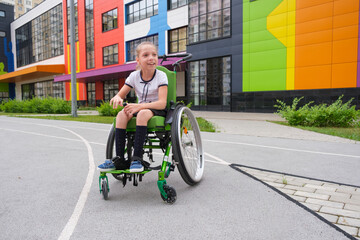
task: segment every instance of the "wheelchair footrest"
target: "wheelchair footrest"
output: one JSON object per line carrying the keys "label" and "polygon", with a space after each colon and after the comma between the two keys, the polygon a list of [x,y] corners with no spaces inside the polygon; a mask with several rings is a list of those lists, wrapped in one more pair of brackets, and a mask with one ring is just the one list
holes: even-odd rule
{"label": "wheelchair footrest", "polygon": [[132,172],[131,173],[129,169],[125,169],[127,170],[118,170],[102,171],[100,172],[101,174],[104,173],[122,174],[126,174],[124,173],[131,174],[145,174],[153,170],[156,170],[154,169],[147,169],[141,172],[135,172],[137,173]]}

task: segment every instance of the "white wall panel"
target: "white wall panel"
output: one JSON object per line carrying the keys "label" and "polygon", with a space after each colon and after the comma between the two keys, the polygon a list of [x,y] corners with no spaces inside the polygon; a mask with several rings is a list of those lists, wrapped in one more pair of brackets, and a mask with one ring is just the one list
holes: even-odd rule
{"label": "white wall panel", "polygon": [[188,25],[188,5],[181,7],[167,12],[168,18],[168,24],[172,29],[177,28]]}
{"label": "white wall panel", "polygon": [[125,42],[128,41],[135,39],[140,38],[147,36],[147,35],[150,30],[150,18],[148,18],[137,22],[126,25],[125,26],[124,34]]}

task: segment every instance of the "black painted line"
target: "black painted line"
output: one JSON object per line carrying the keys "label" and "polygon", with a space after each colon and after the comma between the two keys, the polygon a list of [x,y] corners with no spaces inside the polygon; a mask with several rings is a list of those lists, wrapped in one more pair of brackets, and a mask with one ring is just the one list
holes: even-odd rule
{"label": "black painted line", "polygon": [[252,175],[238,168],[239,167],[245,167],[245,166],[237,164],[230,164],[229,166],[235,170],[240,172],[245,175],[263,184],[279,194],[284,197],[288,200],[294,203],[316,217],[320,220],[327,224],[331,227],[343,234],[347,237],[352,240],[357,240],[357,239],[347,232],[343,230],[320,215],[313,211],[307,207],[276,188],[266,183]]}
{"label": "black painted line", "polygon": [[360,188],[360,186],[353,185],[351,184],[341,183],[333,181],[318,179],[310,177],[298,175],[285,173],[284,172],[280,172],[271,170],[264,169],[253,167],[248,166],[239,164],[230,164],[233,166],[243,167],[257,170],[262,171],[268,172],[285,175],[295,177],[303,178],[311,180],[319,181],[329,183],[335,184],[352,187],[356,188]]}

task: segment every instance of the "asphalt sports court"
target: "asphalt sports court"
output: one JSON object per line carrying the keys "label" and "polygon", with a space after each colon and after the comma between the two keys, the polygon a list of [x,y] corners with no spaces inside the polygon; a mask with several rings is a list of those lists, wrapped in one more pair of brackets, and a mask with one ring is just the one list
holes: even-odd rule
{"label": "asphalt sports court", "polygon": [[202,133],[206,164],[204,178],[198,186],[190,187],[184,182],[177,171],[171,174],[167,182],[177,190],[177,202],[170,206],[163,202],[156,184],[158,171],[148,172],[137,188],[129,184],[124,188],[120,182],[109,176],[110,184],[109,200],[105,201],[99,191],[97,165],[104,161],[106,140],[111,125],[100,124],[18,118],[0,116],[0,155],[2,170],[0,181],[2,193],[0,197],[0,232],[3,239],[108,239],[116,237],[122,239],[214,239],[222,238],[241,239],[356,239],[350,234],[290,199],[283,194],[252,175],[236,167],[244,166],[318,179],[330,182],[355,185],[360,182],[359,167],[360,148],[355,144],[307,141],[303,140],[246,136],[215,133]]}

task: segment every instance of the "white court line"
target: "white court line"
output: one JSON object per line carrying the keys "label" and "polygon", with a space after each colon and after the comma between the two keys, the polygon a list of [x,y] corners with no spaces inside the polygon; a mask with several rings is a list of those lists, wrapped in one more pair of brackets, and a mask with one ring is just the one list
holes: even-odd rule
{"label": "white court line", "polygon": [[286,148],[271,146],[262,145],[245,143],[239,142],[218,141],[216,140],[203,140],[203,141],[219,143],[232,144],[243,145],[248,146],[265,148],[281,150],[290,151],[301,152],[314,154],[318,154],[327,155],[344,157],[355,158],[360,158],[360,156],[356,155],[351,155],[332,153],[315,151],[305,150],[298,149]]}
{"label": "white court line", "polygon": [[[360,158],[360,156],[354,155],[339,154],[315,151],[296,149],[286,148],[271,146],[262,145],[245,143],[237,142],[222,141],[214,140],[209,140],[203,139],[203,141],[212,142],[222,143],[227,144],[233,144],[249,146],[255,147],[259,147],[273,149],[289,151],[302,152],[314,154],[318,154],[336,156],[346,157],[355,158]],[[43,134],[32,132],[18,130],[10,129],[0,128],[2,130],[11,131],[29,134],[54,138],[66,140],[75,141],[80,142],[81,140],[55,136]],[[89,143],[98,145],[105,146],[106,144],[94,142],[89,142]],[[204,153],[205,156],[209,153]],[[50,127],[54,127],[56,126],[52,126]],[[51,125],[46,125],[49,126]]]}
{"label": "white court line", "polygon": [[212,158],[216,160],[216,162],[209,160],[204,160],[207,161],[220,164],[226,165],[230,165],[232,163],[229,163],[215,156],[208,153],[204,153],[204,155],[205,155]]}
{"label": "white court line", "polygon": [[80,138],[86,146],[87,147],[88,155],[89,169],[86,181],[80,195],[74,210],[71,216],[58,239],[61,240],[65,240],[70,239],[71,235],[72,235],[77,224],[84,207],[88,197],[88,195],[90,191],[93,180],[95,170],[95,166],[93,154],[91,146],[89,142],[84,138],[80,135],[70,130],[65,128],[57,127],[73,134]]}
{"label": "white court line", "polygon": [[70,239],[71,235],[72,235],[77,224],[86,202],[90,191],[93,180],[95,169],[94,159],[92,149],[90,143],[84,138],[80,135],[68,129],[56,126],[41,124],[34,124],[32,125],[36,125],[49,127],[58,128],[71,133],[81,139],[79,140],[69,138],[59,137],[31,132],[9,129],[0,128],[1,130],[5,130],[9,131],[18,132],[40,136],[49,137],[73,141],[82,141],[86,145],[88,153],[88,157],[89,167],[87,178],[83,188],[78,199],[77,203],[71,216],[61,233],[58,239],[61,240],[65,240]]}
{"label": "white court line", "polygon": [[[51,135],[44,134],[33,132],[18,130],[14,129],[0,128],[0,130],[10,131],[13,132],[17,132],[21,133],[34,135],[39,136],[54,138],[59,139],[72,141],[81,142],[81,140],[77,139],[68,138],[64,137],[60,137]],[[53,127],[55,127],[54,125]]]}
{"label": "white court line", "polygon": [[[0,128],[0,130],[10,131],[13,132],[17,132],[26,134],[30,134],[33,135],[46,137],[58,139],[72,141],[78,142],[82,142],[83,141],[79,139],[75,139],[63,137],[54,136],[52,135],[42,134],[34,132],[25,131],[13,129]],[[87,141],[91,144],[97,145],[106,146],[106,144],[94,142],[91,142]],[[57,126],[52,126],[55,127]]]}

